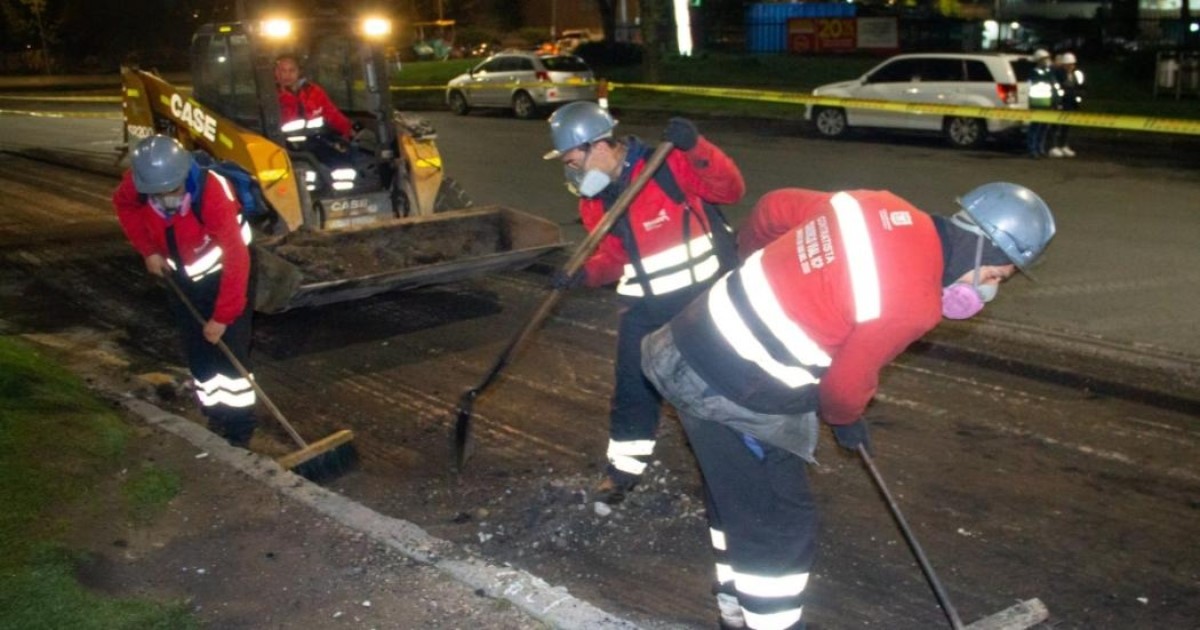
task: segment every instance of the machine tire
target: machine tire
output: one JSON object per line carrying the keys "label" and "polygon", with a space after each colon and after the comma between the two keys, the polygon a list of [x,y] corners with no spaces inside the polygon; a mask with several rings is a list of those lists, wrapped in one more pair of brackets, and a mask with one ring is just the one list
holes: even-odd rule
{"label": "machine tire", "polygon": [[468,194],[457,181],[450,177],[443,177],[435,200],[434,209],[434,214],[452,210],[466,208],[473,205],[473,201]]}
{"label": "machine tire", "polygon": [[448,97],[448,105],[450,110],[455,114],[461,116],[467,115],[470,111],[470,107],[464,94],[457,90],[450,93]]}
{"label": "machine tire", "polygon": [[515,116],[520,119],[529,120],[537,117],[538,111],[538,107],[531,96],[526,92],[522,90],[514,94],[512,101],[512,108]]}
{"label": "machine tire", "polygon": [[819,135],[829,138],[836,138],[844,136],[849,128],[844,109],[832,107],[821,107],[815,109],[813,116],[813,124]]}
{"label": "machine tire", "polygon": [[978,148],[986,140],[988,133],[984,120],[976,118],[956,117],[950,117],[945,119],[943,126],[944,134],[947,140],[953,147],[963,149]]}

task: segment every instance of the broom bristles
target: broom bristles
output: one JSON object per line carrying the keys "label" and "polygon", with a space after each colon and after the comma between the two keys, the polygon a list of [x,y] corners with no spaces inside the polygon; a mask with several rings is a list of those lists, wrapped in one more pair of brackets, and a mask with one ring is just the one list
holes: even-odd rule
{"label": "broom bristles", "polygon": [[353,468],[357,461],[357,453],[352,443],[354,433],[349,430],[341,430],[294,452],[281,457],[276,460],[280,466],[312,481],[319,481],[335,477]]}

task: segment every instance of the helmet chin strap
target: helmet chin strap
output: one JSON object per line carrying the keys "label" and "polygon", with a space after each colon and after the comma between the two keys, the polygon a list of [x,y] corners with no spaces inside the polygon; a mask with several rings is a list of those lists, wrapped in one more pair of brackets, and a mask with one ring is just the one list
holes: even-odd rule
{"label": "helmet chin strap", "polygon": [[982,232],[981,231],[977,237],[977,241],[972,282],[973,287],[979,287],[981,276],[981,268],[984,239]]}

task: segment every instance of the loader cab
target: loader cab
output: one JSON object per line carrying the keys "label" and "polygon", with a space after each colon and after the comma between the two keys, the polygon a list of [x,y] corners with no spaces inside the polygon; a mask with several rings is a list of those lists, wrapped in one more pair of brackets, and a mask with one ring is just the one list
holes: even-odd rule
{"label": "loader cab", "polygon": [[[211,24],[200,27],[192,38],[191,53],[194,98],[237,124],[286,148],[293,162],[304,168],[309,190],[315,196],[343,196],[389,188],[395,176],[396,139],[382,41],[387,32],[385,22],[333,17],[300,20],[271,20]],[[351,142],[327,128],[316,128],[301,121],[282,122],[274,71],[276,59],[285,54],[296,57],[306,78],[323,88],[333,102],[359,129]],[[347,168],[357,170],[358,176],[351,185],[343,178]]]}

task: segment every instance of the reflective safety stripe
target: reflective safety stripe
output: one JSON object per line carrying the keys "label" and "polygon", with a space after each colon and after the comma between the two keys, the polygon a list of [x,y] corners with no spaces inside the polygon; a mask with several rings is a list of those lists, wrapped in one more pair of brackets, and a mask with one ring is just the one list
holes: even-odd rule
{"label": "reflective safety stripe", "polygon": [[881,307],[880,287],[877,267],[869,234],[861,206],[855,198],[844,192],[839,192],[832,197],[831,203],[836,213],[845,251],[844,256],[849,267],[856,312],[856,322],[862,323],[879,318]]}
{"label": "reflective safety stripe", "polygon": [[747,260],[740,275],[745,291],[756,314],[760,317],[780,343],[787,348],[790,354],[803,364],[828,367],[833,359],[816,344],[783,310],[771,288],[762,264],[761,250]]}
{"label": "reflective safety stripe", "polygon": [[766,576],[735,572],[736,587],[739,593],[744,593],[753,597],[772,598],[794,597],[803,592],[806,587],[809,576],[808,572],[790,574],[778,576]]}
{"label": "reflective safety stripe", "polygon": [[247,378],[232,378],[218,374],[208,380],[202,382],[196,379],[197,394],[202,406],[209,407],[219,405],[241,408],[253,407],[256,401],[256,396],[252,386]]}
{"label": "reflective safety stripe", "polygon": [[716,573],[716,579],[719,584],[726,584],[733,581],[735,578],[735,574],[730,564],[726,563],[715,563]]}
{"label": "reflective safety stripe", "polygon": [[765,614],[755,613],[743,607],[742,612],[748,628],[759,630],[784,630],[799,622],[802,616],[802,607]]}
{"label": "reflective safety stripe", "polygon": [[[649,279],[650,290],[653,295],[661,295],[675,291],[712,278],[720,271],[720,262],[715,254],[711,237],[703,234],[685,244],[681,244],[664,251],[641,259],[642,266]],[[625,264],[624,273],[617,287],[618,294],[636,297],[644,296],[644,290],[633,264]],[[689,262],[694,261],[689,267],[668,273],[661,273],[665,270],[676,268]]]}
{"label": "reflective safety stripe", "polygon": [[655,444],[655,440],[634,440],[624,441],[610,440],[607,453],[608,460],[617,470],[639,476],[648,465],[640,460],[636,457],[652,455]]}
{"label": "reflective safety stripe", "polygon": [[[709,292],[708,305],[713,321],[717,323],[718,330],[730,345],[744,359],[755,363],[763,370],[789,387],[797,388],[818,383],[819,379],[803,367],[785,365],[774,359],[745,323],[731,300],[728,289],[728,275],[718,281]],[[761,252],[753,256],[761,264]],[[765,299],[774,299],[773,293],[768,293]],[[825,365],[830,364],[827,358]]]}
{"label": "reflective safety stripe", "polygon": [[[190,264],[184,264],[184,272],[193,281],[197,281],[222,269],[223,250],[219,245],[213,244],[211,249]],[[252,230],[245,218],[239,215],[240,233],[243,242],[249,245],[252,241]],[[229,190],[224,178],[217,176],[229,195]],[[168,258],[168,266],[173,270],[177,269],[175,262]]]}
{"label": "reflective safety stripe", "polygon": [[725,535],[723,531],[722,531],[711,528],[709,530],[713,548],[717,550],[723,551],[727,549]]}

